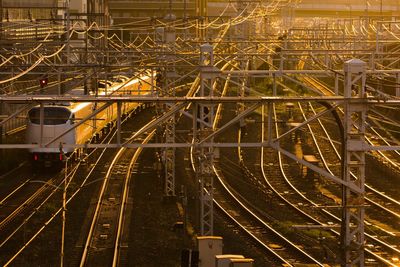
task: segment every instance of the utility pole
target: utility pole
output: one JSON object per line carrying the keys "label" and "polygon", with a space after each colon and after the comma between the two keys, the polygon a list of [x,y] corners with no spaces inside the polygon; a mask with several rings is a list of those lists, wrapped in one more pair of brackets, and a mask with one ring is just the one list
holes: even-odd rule
{"label": "utility pole", "polygon": [[[244,54],[244,50],[246,46],[245,42],[249,39],[249,25],[248,20],[244,21],[237,27],[236,38],[239,42],[239,46],[240,50],[238,56],[239,66],[240,70],[248,70],[249,66],[249,60],[247,60]],[[238,96],[245,97],[245,93],[247,85],[247,78],[244,73],[239,79],[240,87],[239,85]],[[246,9],[245,3],[241,0],[237,0],[237,14],[239,17],[240,13],[242,17],[246,17],[248,15]],[[245,108],[244,103],[237,103],[237,114],[241,114]],[[240,126],[243,127],[245,126],[245,122],[244,118],[240,120]]]}
{"label": "utility pole", "polygon": [[[66,215],[67,189],[67,185],[68,187],[67,178],[68,177],[67,170],[67,161],[68,163],[67,159],[65,162],[64,177],[63,196],[63,200],[62,198],[63,203],[62,216],[62,230],[61,243],[60,262],[60,267],[63,267],[64,265],[65,241],[65,233],[66,219]],[[60,153],[63,153],[62,148],[62,144],[60,148]]]}
{"label": "utility pole", "polygon": [[[0,172],[5,166],[5,162],[3,158],[4,158],[4,149],[0,149]],[[0,125],[0,144],[3,144],[3,127],[4,126]],[[3,103],[4,102],[0,101],[0,115],[2,115],[3,111]]]}
{"label": "utility pole", "polygon": [[[357,103],[345,102],[344,107],[344,150],[342,172],[342,179],[348,185],[343,185],[342,190],[342,206],[341,247],[343,251],[342,262],[343,267],[357,266],[364,267],[364,222],[365,208],[364,204],[365,186],[365,152],[366,146],[365,137],[367,109],[367,105],[362,103]],[[344,63],[345,83],[344,98],[365,98],[366,63],[358,59],[352,59]]]}
{"label": "utility pole", "polygon": [[[175,142],[175,137],[176,133],[175,130],[176,118],[175,113],[165,124],[165,142],[171,144],[170,147],[165,148],[163,155],[164,164],[165,170],[165,180],[164,195],[167,197],[175,197],[175,165],[176,149],[171,145]],[[174,27],[170,26],[165,29],[164,36],[163,48],[166,48],[166,53],[173,53],[171,55],[167,55],[165,59],[165,80],[163,85],[164,95],[169,96],[175,96],[174,81],[177,77],[176,71],[174,66],[175,56],[172,55],[176,53],[175,52],[175,44],[176,36]],[[172,8],[170,5],[170,12],[167,16],[171,21],[175,19],[175,15],[172,12]],[[165,105],[165,111],[168,112],[168,105]]]}
{"label": "utility pole", "polygon": [[3,30],[3,0],[0,0],[0,40],[2,40]]}
{"label": "utility pole", "polygon": [[183,3],[183,19],[185,23],[187,19],[187,0],[184,0]]}
{"label": "utility pole", "polygon": [[[204,104],[200,103],[193,105],[193,118],[193,133],[195,141],[196,156],[198,169],[196,171],[196,181],[200,181],[199,193],[200,195],[200,234],[204,236],[207,235],[213,235],[213,180],[214,176],[213,171],[214,152],[213,143],[213,137],[209,141],[211,146],[205,147],[196,147],[196,143],[213,132],[214,116],[215,109],[214,104]],[[203,44],[200,48],[200,97],[211,97],[214,95],[213,88],[214,80],[218,76],[219,70],[214,65],[213,47],[209,44]]]}
{"label": "utility pole", "polygon": [[208,12],[207,11],[208,0],[196,0],[196,8],[197,26],[197,38],[201,41],[205,41],[206,39],[207,31],[206,29]]}
{"label": "utility pole", "polygon": [[[186,26],[188,20],[187,11],[187,0],[184,0],[183,5],[183,21]],[[186,41],[188,33],[188,29],[184,29],[184,38]]]}

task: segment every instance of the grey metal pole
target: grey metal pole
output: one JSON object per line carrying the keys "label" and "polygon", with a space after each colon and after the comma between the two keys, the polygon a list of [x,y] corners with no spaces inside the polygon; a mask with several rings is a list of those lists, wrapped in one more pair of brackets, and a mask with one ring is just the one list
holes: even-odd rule
{"label": "grey metal pole", "polygon": [[2,38],[2,33],[3,29],[2,25],[3,21],[3,0],[0,0],[0,41]]}
{"label": "grey metal pole", "polygon": [[[61,243],[60,262],[60,267],[64,267],[64,260],[65,242],[65,236],[66,216],[66,212],[67,192],[67,188],[68,184],[67,179],[68,175],[67,172],[68,162],[68,158],[66,158],[65,163],[64,176],[64,180],[62,206],[63,206],[62,213],[62,228]],[[60,142],[60,154],[63,154],[62,145]]]}

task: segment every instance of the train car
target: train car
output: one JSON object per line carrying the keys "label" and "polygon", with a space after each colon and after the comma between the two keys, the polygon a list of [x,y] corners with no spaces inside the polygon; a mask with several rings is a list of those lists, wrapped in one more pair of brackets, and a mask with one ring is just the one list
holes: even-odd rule
{"label": "train car", "polygon": [[[43,126],[40,122],[41,106],[36,106],[28,110],[26,136],[26,144],[40,144],[43,146],[29,149],[32,161],[34,165],[44,164],[45,168],[51,166],[57,162],[63,162],[65,157],[76,150],[72,147],[66,147],[66,145],[87,143],[94,137],[98,137],[106,127],[113,123],[117,118],[117,103],[111,105],[84,123],[76,127],[47,147],[44,147],[45,144],[72,128],[83,119],[102,107],[103,103],[79,102],[81,103],[59,103],[43,105]],[[137,78],[124,80],[119,79],[110,85],[103,88],[98,88],[96,95],[102,96],[115,95],[146,95],[150,93],[154,74],[150,73]],[[140,103],[127,102],[122,104],[121,109],[121,114],[126,114],[137,108]],[[83,89],[73,89],[69,94],[83,94]]]}

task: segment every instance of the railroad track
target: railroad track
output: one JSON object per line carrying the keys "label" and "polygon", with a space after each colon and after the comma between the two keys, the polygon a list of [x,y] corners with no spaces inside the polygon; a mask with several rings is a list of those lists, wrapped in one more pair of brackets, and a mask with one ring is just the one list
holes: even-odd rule
{"label": "railroad track", "polygon": [[272,226],[277,223],[276,221],[268,220],[266,215],[262,213],[244,200],[245,198],[231,188],[229,188],[225,182],[221,172],[214,167],[214,171],[219,181],[218,186],[215,187],[214,192],[214,202],[221,211],[251,238],[255,242],[277,261],[281,264],[286,264],[290,266],[301,263],[315,264],[322,267],[324,265],[300,247],[302,246],[291,241]]}
{"label": "railroad track", "polygon": [[[217,177],[219,182],[214,191],[214,203],[229,220],[233,222],[239,228],[246,233],[251,240],[260,246],[263,250],[274,258],[274,261],[291,266],[296,263],[303,262],[312,263],[322,267],[324,265],[315,259],[309,254],[300,248],[271,226],[275,221],[266,222],[265,214],[260,215],[261,211],[256,211],[254,207],[244,200],[244,198],[231,188],[226,185],[223,178],[222,171],[220,171],[214,166],[214,172]],[[213,126],[215,128],[221,116],[221,106],[217,106],[216,119]],[[192,168],[195,172],[193,149],[191,153]]]}
{"label": "railroad track", "polygon": [[[400,152],[395,150],[393,151],[373,151],[372,154],[376,157],[382,159],[380,160],[386,162],[390,165],[398,172],[400,171],[400,166],[399,162],[400,158]],[[376,128],[370,125],[368,129],[375,135],[371,137],[366,136],[366,140],[370,145],[375,146],[386,146],[391,144],[387,141],[385,139],[380,132],[382,128],[379,123]],[[314,78],[306,76],[304,79],[322,94],[322,95],[333,96],[334,92],[323,83]],[[371,117],[374,118],[376,116],[385,118],[386,117],[374,108],[370,109],[370,113],[374,113],[375,116]],[[368,122],[373,124],[377,124],[377,120],[375,119],[368,118]],[[397,122],[389,118],[386,118],[393,124]],[[342,109],[338,110],[343,113]],[[385,133],[390,136],[392,135]]]}
{"label": "railroad track", "polygon": [[[24,189],[31,183],[31,179],[26,180],[24,183],[19,186],[8,195],[1,201],[2,206],[2,216],[6,216],[0,221],[0,232],[5,232],[6,227],[10,225],[11,223],[16,224],[18,223],[17,218],[18,217],[24,216],[24,214],[34,209],[43,202],[43,198],[45,198],[49,195],[48,191],[54,190],[53,186],[57,186],[54,184],[56,180],[60,180],[60,178],[51,178],[51,179],[44,181],[42,185],[30,195],[25,199],[21,199],[22,196],[18,196],[18,193],[23,194],[25,193]],[[19,202],[15,202],[15,199],[22,200]],[[25,219],[19,218],[23,220]],[[7,202],[10,201],[10,203]]]}
{"label": "railroad track", "polygon": [[[368,197],[366,197],[366,201],[370,204],[375,206],[391,215],[398,219],[400,210],[400,201],[394,198],[397,196],[389,196],[381,191],[376,189],[371,185],[366,183],[365,186],[368,192]],[[393,159],[393,157],[399,157],[400,153],[397,151],[377,151],[373,153],[375,156],[383,158],[385,162],[393,166],[393,168],[398,169],[399,166],[397,162],[397,159]],[[321,128],[326,138],[330,145],[330,148],[325,149],[324,151],[331,151],[332,148],[337,157],[340,161],[340,154],[332,139],[329,135],[327,130],[322,121],[323,120],[318,119],[318,124]],[[390,145],[380,133],[373,127],[368,128],[376,134],[377,138],[372,138],[366,137],[366,141],[371,145]],[[326,86],[320,82],[316,82],[317,88],[326,88]],[[316,114],[315,109],[312,105],[312,103],[307,103],[310,107],[313,114]],[[377,199],[375,201],[371,199],[371,198]],[[385,206],[389,205],[390,209]],[[329,89],[325,89],[326,92]],[[323,164],[327,165],[326,162]]]}
{"label": "railroad track", "polygon": [[[80,262],[80,266],[92,266],[93,264],[97,266],[119,266],[127,264],[127,248],[121,244],[122,236],[121,238],[124,216],[124,206],[127,198],[131,170],[142,150],[139,148],[134,151],[123,148],[119,150],[109,169],[103,183],[102,188],[99,194],[97,203],[87,238],[85,243]],[[199,88],[200,80],[199,75],[191,85],[191,87],[186,96],[193,96]],[[120,158],[127,159],[131,158],[129,164],[125,163],[121,163],[124,167],[118,167],[117,163]],[[154,129],[141,143],[148,143],[155,133]],[[110,208],[110,196],[119,195],[119,197],[112,197],[114,208]],[[117,176],[114,171],[115,168],[120,169]],[[138,137],[134,134],[130,139],[130,141]],[[112,192],[118,187],[120,193]],[[229,63],[226,63],[223,68],[229,67]],[[126,156],[125,153],[134,154]],[[143,129],[148,127],[144,125]],[[217,62],[217,64],[221,63],[222,61]],[[122,186],[122,181],[125,181]],[[124,175],[126,177],[121,179]],[[148,125],[152,123],[152,120]],[[103,221],[107,221],[105,224]]]}
{"label": "railroad track", "polygon": [[3,179],[12,178],[15,173],[16,172],[27,165],[28,162],[26,161],[24,161],[19,164],[19,165],[12,169],[7,172],[7,173],[0,175],[0,180]]}
{"label": "railroad track", "polygon": [[[299,206],[303,207],[307,206],[313,206],[318,207],[319,205],[315,203],[312,202],[305,197],[304,194],[295,188],[288,179],[289,178],[285,177],[285,181],[292,187],[292,190],[295,190],[298,194],[302,196],[303,200],[302,202],[299,202],[296,197],[295,199],[297,199],[293,201],[293,194],[289,194],[289,190],[281,189],[282,190],[277,189],[276,192],[277,193],[281,195],[285,194],[287,196],[282,196],[282,199],[287,199],[287,197],[285,197],[290,195],[290,198],[293,202],[292,206]],[[372,255],[377,259],[385,264],[395,266],[390,262],[386,259],[389,257],[382,257],[377,253],[381,253],[379,252],[375,253],[368,249],[365,250]],[[381,246],[385,246],[386,248],[391,250],[391,253],[397,253],[397,251],[392,249],[391,249],[390,245],[377,239],[370,235],[369,234],[369,238],[373,238],[372,239],[375,244],[379,244]],[[281,169],[283,174],[289,169],[281,165],[285,165],[280,162]],[[271,159],[271,154],[265,157],[265,158]],[[318,223],[318,221],[312,218],[314,221],[314,223]],[[267,176],[268,174],[267,175],[263,169],[263,171],[264,175]],[[272,177],[276,176],[276,171],[272,176]],[[262,165],[264,169],[265,163],[260,164]],[[304,202],[310,202],[310,204],[308,205]],[[280,180],[277,185],[281,184]],[[276,125],[276,129],[278,129],[278,125]],[[276,117],[274,121],[277,121]],[[335,217],[338,219],[337,217],[333,215],[333,217]],[[261,157],[264,158],[264,155]],[[377,248],[379,246],[377,245],[376,245]],[[269,167],[271,166],[267,166],[267,168]],[[285,164],[288,166],[290,165]],[[310,210],[310,208],[307,209]]]}
{"label": "railroad track", "polygon": [[[386,251],[388,251],[389,254],[385,256],[382,257],[382,252],[374,252],[370,249],[366,249],[366,253],[367,252],[375,258],[385,264],[389,265],[394,266],[394,264],[388,260],[389,256],[388,255],[395,254],[398,254],[399,252],[396,248],[389,244],[375,237],[375,234],[370,234],[366,233],[366,237],[368,238],[370,244],[373,248],[380,247],[385,247]],[[334,220],[340,222],[340,221],[339,217],[324,209],[321,209]],[[385,229],[380,228],[383,231],[388,235],[392,234],[388,231],[383,230]],[[318,206],[319,205],[315,203],[310,200],[309,200],[314,206]],[[320,154],[322,153],[320,149],[318,148]],[[367,221],[365,225],[370,225]],[[326,162],[325,161],[325,166],[327,166]],[[299,192],[298,190],[299,194],[301,194],[300,190]],[[308,199],[305,196],[304,199]]]}
{"label": "railroad track", "polygon": [[[121,148],[115,156],[105,176],[101,189],[99,193],[98,200],[85,244],[80,263],[80,266],[122,266],[127,265],[127,247],[123,246],[122,237],[125,214],[132,171],[143,148],[131,149]],[[152,130],[141,143],[147,144],[155,134],[155,130]]]}
{"label": "railroad track", "polygon": [[[387,255],[384,263],[387,264],[395,265],[395,263],[392,263],[387,260],[391,254],[396,254],[400,257],[400,251],[391,244],[382,240],[382,237],[378,238],[376,236],[376,230],[370,229],[372,224],[366,220],[365,222],[366,226],[366,231],[365,236],[369,239],[367,239],[369,244],[375,247],[385,247],[386,251],[390,251]],[[332,174],[333,174],[328,165],[327,161],[324,156],[324,153],[316,139],[316,136],[310,125],[308,125],[309,131],[314,141],[314,143],[318,151],[319,156],[321,159],[325,168]],[[393,233],[384,229],[383,227],[375,226],[381,232],[381,236],[385,235],[389,236],[393,236]],[[382,208],[380,205],[367,197],[366,196],[366,200],[372,205],[378,208]],[[382,254],[380,255],[367,249],[366,251],[378,259],[382,258]],[[327,214],[340,223],[340,220],[338,216],[334,215],[330,212],[326,210],[326,214]],[[387,211],[386,207],[383,211]],[[340,159],[340,155],[335,155],[338,156]],[[301,106],[299,106],[302,112]],[[322,142],[323,145],[326,142]],[[393,212],[389,213],[393,215]],[[367,231],[368,229],[373,231]],[[303,113],[304,117],[306,115]]]}
{"label": "railroad track", "polygon": [[[284,163],[282,155],[271,148],[262,147],[260,151],[260,176],[256,177],[258,172],[255,169],[255,163],[248,164],[245,162],[248,155],[255,152],[248,152],[245,150],[238,151],[242,167],[246,176],[253,176],[253,178],[259,186],[265,187],[269,195],[273,195],[273,201],[278,203],[278,209],[268,208],[270,216],[278,216],[279,220],[283,223],[287,222],[288,233],[293,232],[292,237],[295,240],[302,240],[301,246],[311,248],[313,255],[319,259],[326,258],[322,261],[334,261],[336,256],[335,252],[338,248],[334,236],[325,230],[321,230],[319,235],[312,235],[295,230],[294,225],[308,225],[312,224],[316,225],[327,226],[324,214],[320,212],[320,209],[314,209],[311,204],[307,202],[301,194],[301,192],[297,192],[290,181],[288,171],[291,168],[300,169],[297,163],[290,164]],[[251,128],[249,132],[260,132]],[[264,130],[260,139],[264,140]],[[254,135],[246,138],[254,139]],[[263,115],[258,119],[263,120]],[[273,206],[273,204],[269,204],[269,208]],[[323,245],[321,240],[325,240]]]}
{"label": "railroad track", "polygon": [[[315,259],[296,244],[292,242],[271,225],[279,223],[269,216],[259,210],[252,205],[242,196],[236,191],[227,185],[223,176],[223,172],[214,166],[214,172],[218,180],[218,184],[214,184],[214,203],[226,218],[251,239],[264,253],[270,257],[272,262],[278,265],[283,264],[289,266],[300,263],[308,263],[320,266],[324,265]],[[192,168],[195,168],[194,164],[192,159]]]}
{"label": "railroad track", "polygon": [[238,228],[242,231],[270,257],[274,263],[292,266],[297,263],[308,263],[320,266],[324,265],[314,258],[308,253],[301,249],[299,245],[292,242],[283,234],[279,230],[275,229],[278,221],[262,212],[256,208],[240,194],[225,182],[223,171],[214,166],[214,171],[219,184],[214,184],[214,203],[223,214],[227,218]]}
{"label": "railroad track", "polygon": [[[376,189],[370,185],[366,184],[367,195],[366,200],[369,204],[373,205],[381,209],[398,219],[400,218],[400,202],[393,197],[389,196],[386,194]],[[330,145],[321,151],[333,151],[337,158],[340,160],[341,156],[338,150],[334,144],[331,137],[326,129],[326,128],[321,120],[317,120],[319,126],[323,132],[326,139]],[[312,113],[316,114],[315,108],[309,103]],[[323,146],[328,144],[325,142],[319,142]],[[316,135],[317,137],[322,135]],[[386,207],[388,205],[390,209]]]}
{"label": "railroad track", "polygon": [[[28,214],[24,215],[14,212],[13,217],[22,217],[23,221],[17,224],[13,224],[13,228],[7,236],[4,232],[5,238],[0,245],[1,248],[14,239],[17,234],[21,231],[25,231],[25,226],[34,216],[54,195],[58,191],[63,188],[64,180],[66,178],[69,184],[72,180],[80,166],[84,163],[86,164],[87,160],[94,155],[96,155],[96,161],[90,168],[87,175],[82,180],[79,185],[66,201],[67,204],[74,199],[79,192],[86,186],[92,173],[98,166],[98,162],[102,159],[106,152],[106,148],[104,148],[99,151],[96,149],[91,150],[89,154],[88,154],[72,168],[70,168],[67,176],[63,172],[59,174],[59,179],[57,183],[53,182],[54,186],[45,181],[34,180],[33,183],[40,183],[44,183],[42,187],[51,191],[46,193],[45,193],[43,189],[39,189],[27,197],[30,202],[34,202],[37,204],[25,209]],[[33,231],[31,236],[25,244],[21,245],[19,249],[10,258],[6,263],[5,266],[7,266],[13,262],[39,235],[62,211],[62,206],[46,219],[40,219],[42,226],[36,226],[36,230]],[[116,131],[109,131],[101,142],[111,142],[116,135]],[[7,199],[13,199],[12,195],[24,188],[22,184],[12,191]],[[44,199],[38,201],[38,196],[44,194]],[[129,119],[129,115],[122,121],[124,122]],[[31,180],[28,184],[32,184]],[[20,205],[12,205],[17,207]],[[137,112],[135,110],[131,113]]]}
{"label": "railroad track", "polygon": [[[385,264],[392,265],[393,267],[393,263],[392,263],[387,260],[390,257],[381,257],[381,255],[377,254],[382,252],[379,252],[375,253],[367,249],[366,251]],[[388,249],[391,250],[392,253],[397,253],[399,252],[395,249],[391,249],[393,248],[389,244],[375,238],[376,237],[370,236],[369,237],[374,241],[370,241],[376,244],[378,243],[383,246],[384,246]],[[288,168],[286,168],[286,171],[284,166],[289,166],[288,164],[284,164],[284,165],[282,168],[281,166],[282,172],[288,171]],[[304,200],[309,201],[305,196],[304,199]],[[303,195],[303,193],[299,192],[300,195]],[[303,203],[298,203],[301,204],[303,207],[304,203]],[[288,183],[290,183],[288,179],[286,179]],[[337,216],[334,215],[332,216],[337,218]],[[293,189],[297,190],[294,186]]]}
{"label": "railroad track", "polygon": [[[5,238],[6,239],[1,240],[0,248],[7,243],[22,226],[28,222],[63,186],[65,179],[73,179],[74,176],[79,165],[76,165],[66,176],[64,173],[60,173],[53,177],[47,180],[43,180],[35,179],[36,180],[29,179],[19,186],[3,199],[2,201],[9,201],[5,205],[8,209],[3,209],[3,213],[7,215],[0,221],[0,230]],[[31,184],[33,183],[37,183],[41,184],[39,188],[35,189],[33,193],[28,193],[26,197],[24,194],[32,191]]]}
{"label": "railroad track", "polygon": [[[392,125],[398,125],[398,122],[380,113],[376,108],[372,108],[370,112],[373,116],[368,115],[368,120],[370,124],[368,128],[371,132],[366,138],[367,143],[373,146],[390,146],[390,142],[385,139],[384,135],[389,136],[389,139],[395,140],[391,134],[386,131],[384,127],[382,127],[377,118],[385,120]],[[384,165],[392,169],[396,172],[400,172],[400,166],[398,162],[400,158],[400,152],[396,150],[392,151],[374,151],[370,154],[375,157],[378,162],[383,162]],[[334,92],[330,88],[320,81],[314,78],[305,76],[305,80],[310,84],[313,85],[315,89],[319,90],[321,94],[328,95],[334,95]],[[368,190],[372,193],[379,195],[379,198],[384,199],[386,202],[391,203],[397,206],[399,201],[395,199],[397,192],[394,193],[393,196],[388,196],[379,190],[376,189],[371,185],[367,183],[365,185],[367,190]],[[339,155],[338,150],[332,142],[332,140],[328,138],[327,140],[331,143],[331,145],[334,149],[336,154]],[[318,120],[325,133],[327,133],[324,125],[323,127],[321,120]],[[309,103],[313,111],[314,109],[311,103]],[[375,127],[371,124],[374,124],[378,127]],[[339,110],[341,113],[342,111],[340,108]]]}

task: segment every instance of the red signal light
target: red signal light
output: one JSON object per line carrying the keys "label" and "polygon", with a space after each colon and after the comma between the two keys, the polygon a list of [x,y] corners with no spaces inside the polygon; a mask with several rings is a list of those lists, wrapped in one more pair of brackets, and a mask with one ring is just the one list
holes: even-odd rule
{"label": "red signal light", "polygon": [[34,154],[34,161],[37,161],[38,159],[38,155],[36,154]]}
{"label": "red signal light", "polygon": [[39,79],[40,86],[43,88],[43,87],[47,86],[48,82],[48,78],[43,78]]}

